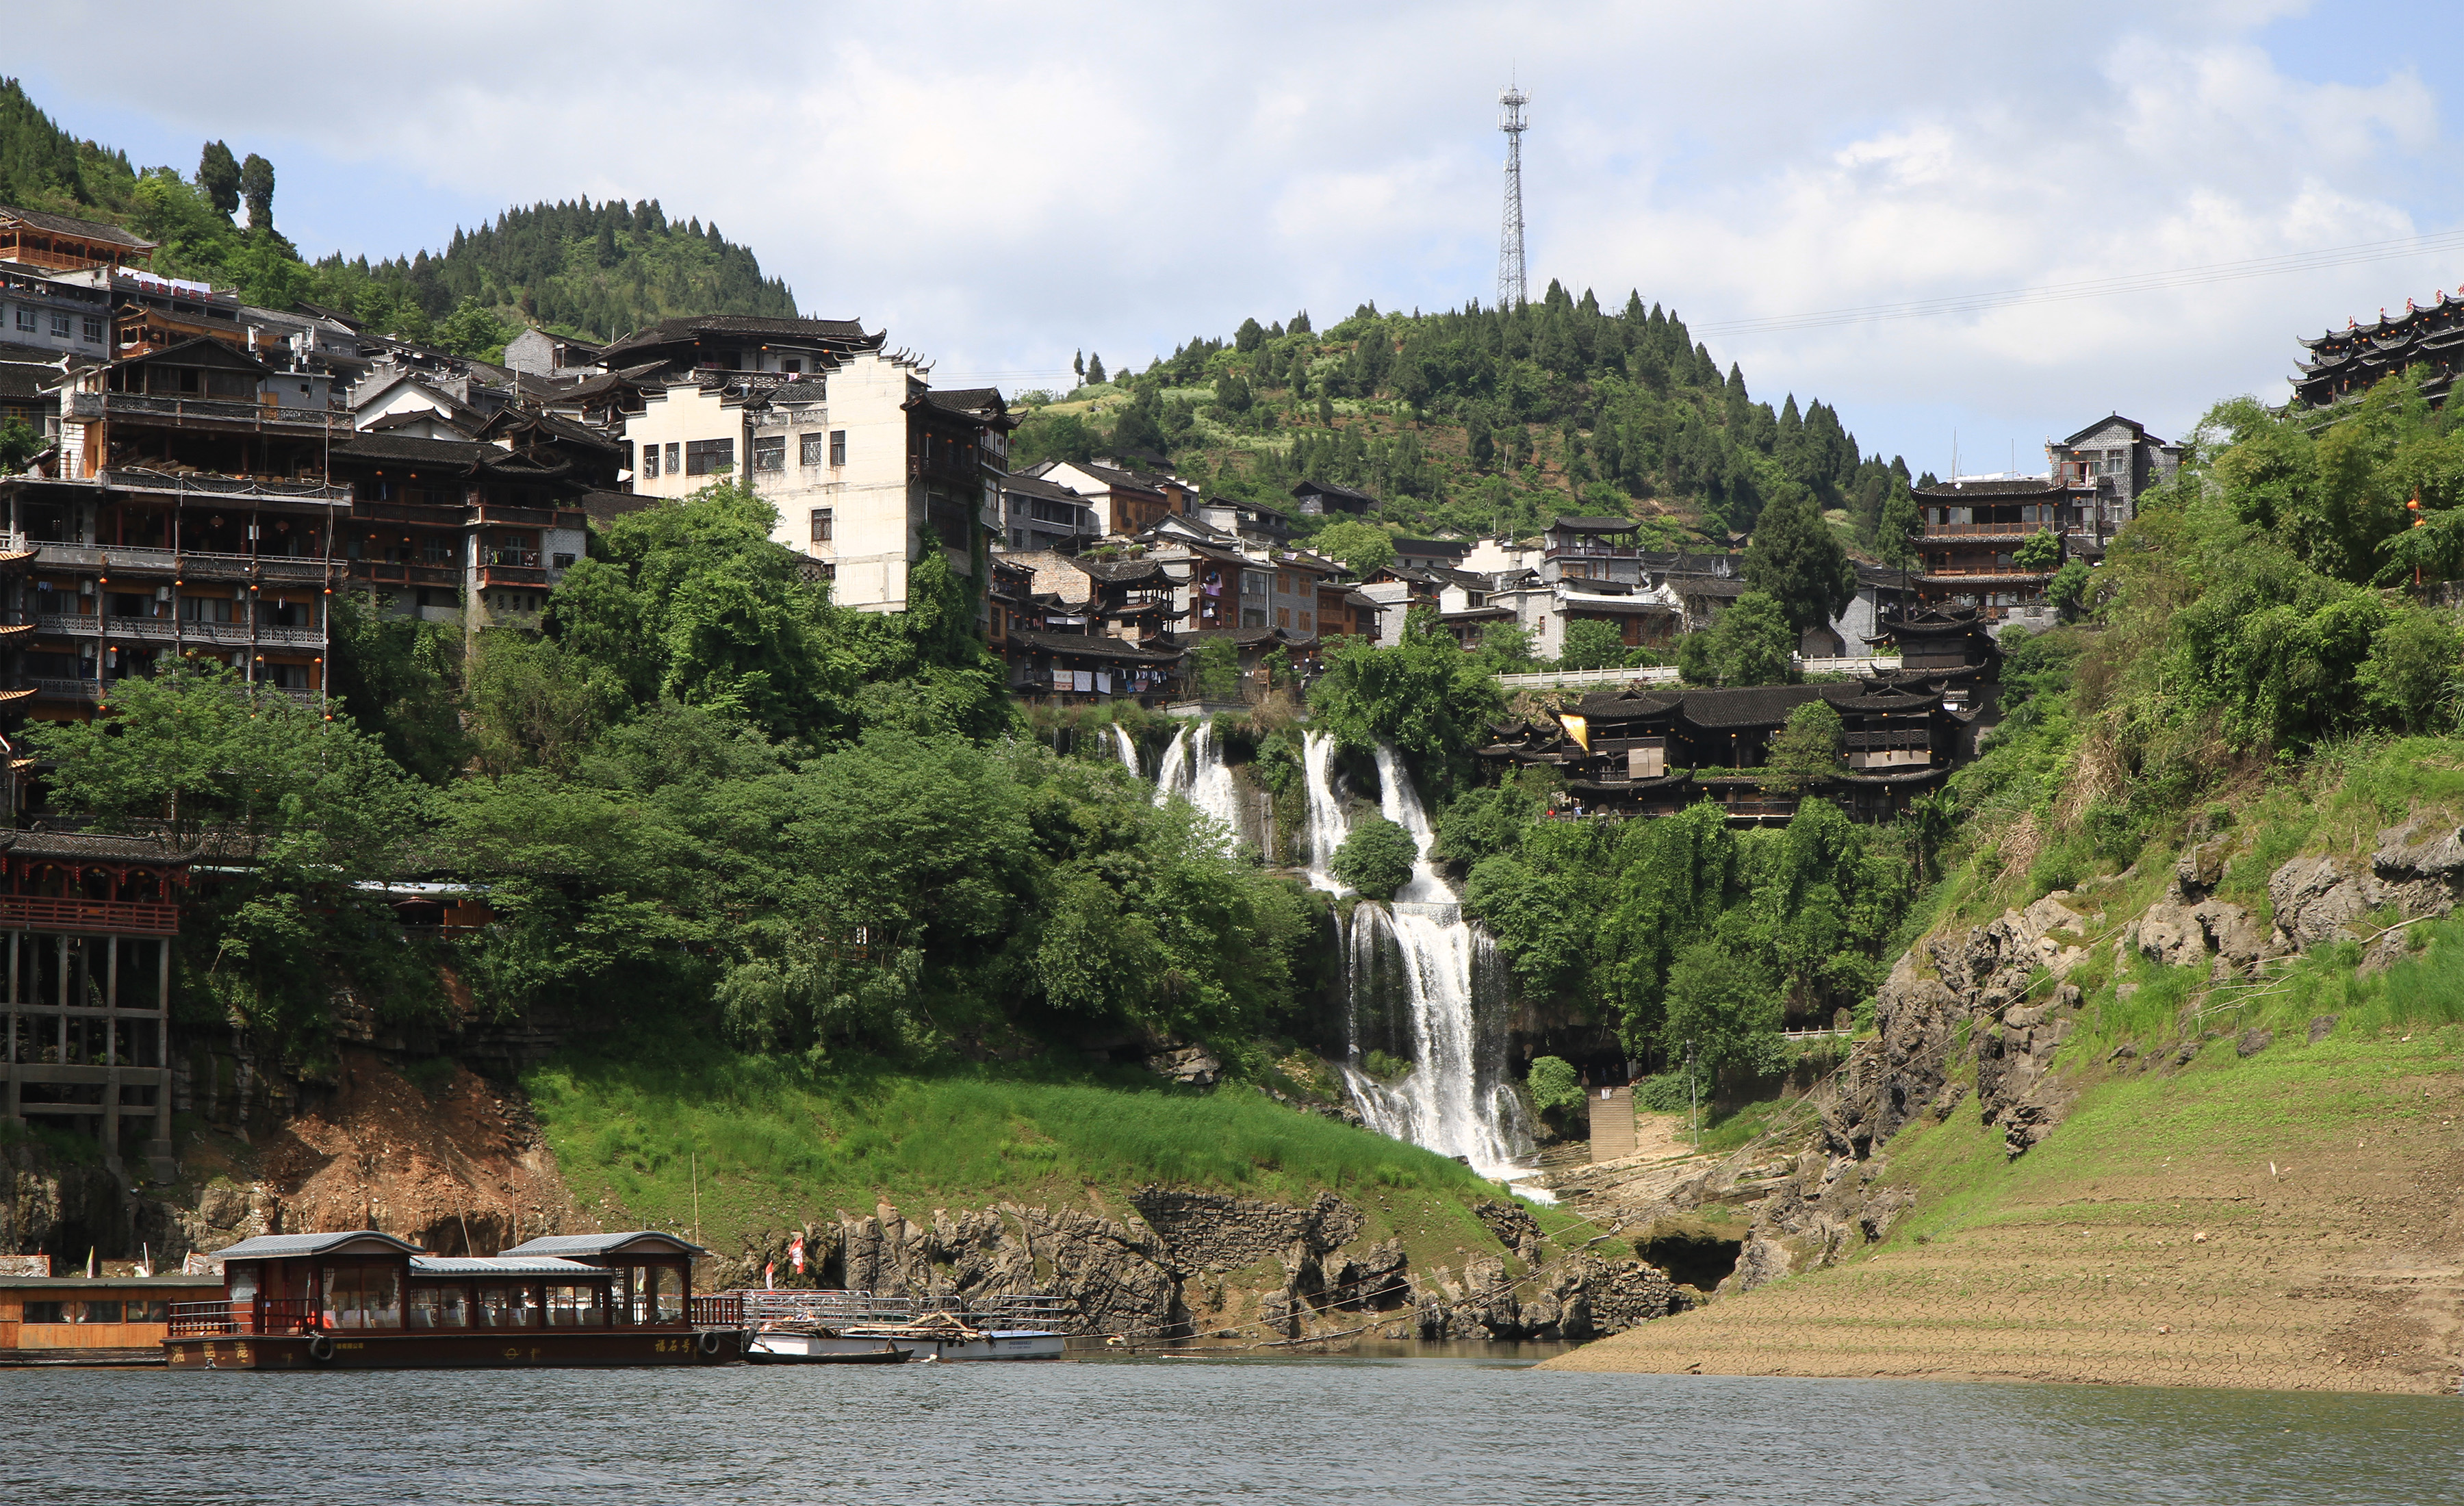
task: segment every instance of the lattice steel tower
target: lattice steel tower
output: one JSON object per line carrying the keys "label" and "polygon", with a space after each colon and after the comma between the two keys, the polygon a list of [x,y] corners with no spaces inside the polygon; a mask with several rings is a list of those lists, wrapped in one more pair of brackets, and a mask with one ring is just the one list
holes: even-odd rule
{"label": "lattice steel tower", "polygon": [[1529,97],[1513,85],[1500,94],[1500,129],[1507,136],[1508,145],[1506,161],[1503,226],[1498,274],[1497,300],[1500,307],[1508,308],[1528,300],[1525,244],[1525,224],[1521,189],[1520,135],[1528,127],[1522,112]]}

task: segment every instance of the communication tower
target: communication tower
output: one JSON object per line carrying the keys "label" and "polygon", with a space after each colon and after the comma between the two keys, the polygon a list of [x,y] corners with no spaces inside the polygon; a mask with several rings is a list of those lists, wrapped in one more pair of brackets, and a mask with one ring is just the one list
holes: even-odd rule
{"label": "communication tower", "polygon": [[1528,301],[1525,244],[1525,230],[1520,169],[1520,135],[1528,127],[1522,112],[1529,97],[1512,84],[1499,95],[1501,130],[1507,135],[1508,144],[1505,166],[1504,214],[1498,274],[1497,303],[1503,309]]}

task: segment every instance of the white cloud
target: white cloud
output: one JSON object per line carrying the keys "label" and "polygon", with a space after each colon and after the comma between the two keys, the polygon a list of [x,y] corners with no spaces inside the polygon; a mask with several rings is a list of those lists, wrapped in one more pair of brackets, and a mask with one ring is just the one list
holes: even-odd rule
{"label": "white cloud", "polygon": [[[817,313],[859,313],[958,373],[1057,369],[1077,347],[1143,360],[1195,332],[1226,333],[1243,317],[1485,300],[1493,284],[1500,149],[1492,97],[1510,67],[1534,97],[1526,160],[1534,269],[1619,302],[1629,285],[1703,323],[2195,266],[2445,228],[2459,207],[2425,190],[2421,166],[2444,153],[2436,87],[2409,66],[2314,78],[2270,55],[2264,26],[2308,10],[2294,0],[2079,1],[2052,21],[2035,8],[1870,3],[1307,6],[670,5],[623,0],[583,10],[448,3],[401,13],[273,4],[199,28],[193,8],[158,8],[191,67],[52,80],[77,97],[188,133],[277,143],[290,218],[376,253],[435,243],[457,209],[576,195],[654,197],[750,243]],[[2216,395],[2268,386],[2289,366],[2293,336],[2457,277],[2449,267],[2365,266],[2103,300],[1712,342],[1762,391],[1831,399],[1870,446],[1915,451],[1946,417],[2034,438],[2102,405],[2178,429]],[[90,22],[59,8],[12,20],[12,39],[44,55],[82,55]],[[2388,36],[2408,34],[2404,17],[2372,11]]]}

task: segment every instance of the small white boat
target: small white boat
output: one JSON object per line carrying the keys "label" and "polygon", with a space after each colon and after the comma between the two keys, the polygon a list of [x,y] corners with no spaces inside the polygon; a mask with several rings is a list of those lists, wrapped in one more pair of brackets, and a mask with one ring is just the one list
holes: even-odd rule
{"label": "small white boat", "polygon": [[899,1328],[841,1331],[842,1341],[861,1339],[873,1343],[890,1343],[910,1351],[918,1359],[933,1359],[944,1362],[1054,1360],[1064,1357],[1067,1337],[1059,1332],[1026,1329]]}
{"label": "small white boat", "polygon": [[1063,1359],[1067,1336],[1058,1328],[1011,1326],[1040,1317],[1058,1318],[1067,1311],[1067,1299],[1034,1296],[995,1298],[964,1310],[918,1315],[915,1300],[857,1292],[793,1290],[739,1291],[754,1332],[745,1356],[752,1362],[885,1363],[908,1360],[940,1362]]}

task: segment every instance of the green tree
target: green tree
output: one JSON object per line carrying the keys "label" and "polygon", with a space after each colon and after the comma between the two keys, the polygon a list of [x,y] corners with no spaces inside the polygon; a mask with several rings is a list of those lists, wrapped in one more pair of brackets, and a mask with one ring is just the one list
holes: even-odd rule
{"label": "green tree", "polygon": [[1828,624],[1841,613],[1856,594],[1855,571],[1842,543],[1823,519],[1810,492],[1791,486],[1766,506],[1754,524],[1744,563],[1744,578],[1757,590],[1777,601],[1794,635]]}
{"label": "green tree", "polygon": [[2404,611],[2378,631],[2355,679],[2367,708],[2383,723],[2410,732],[2453,729],[2459,684],[2459,659],[2464,659],[2464,633],[2443,617],[2418,609]]}
{"label": "green tree", "polygon": [[57,804],[112,830],[157,826],[176,847],[195,847],[209,836],[227,872],[192,897],[184,928],[185,971],[219,1011],[264,1030],[270,1039],[305,1046],[319,1037],[331,996],[329,963],[339,955],[360,954],[363,981],[381,988],[399,983],[407,1002],[434,993],[433,979],[391,977],[400,956],[367,955],[368,939],[392,919],[357,883],[390,872],[422,824],[426,796],[346,716],[333,719],[279,694],[253,693],[227,669],[166,656],[153,675],[113,682],[109,714],[91,721],[32,726],[22,735],[31,750],[53,763],[52,790]]}
{"label": "green tree", "polygon": [[2051,530],[2040,530],[2014,548],[2013,561],[2020,569],[2041,572],[2053,572],[2061,557],[2060,542]]}
{"label": "green tree", "polygon": [[1904,480],[1895,480],[1881,506],[1876,529],[1876,552],[1883,564],[1903,569],[1912,568],[1919,563],[1914,539],[1923,524],[1917,502]]}
{"label": "green tree", "polygon": [[1474,656],[1492,674],[1523,673],[1535,669],[1538,663],[1533,651],[1534,633],[1513,621],[1492,621],[1484,625]]}
{"label": "green tree", "polygon": [[1408,619],[1399,644],[1378,649],[1364,639],[1349,638],[1321,653],[1325,671],[1309,689],[1312,721],[1348,747],[1366,750],[1384,741],[1405,752],[1440,796],[1475,783],[1475,754],[1489,721],[1504,712],[1503,693],[1480,658],[1464,653],[1424,614],[1416,613]]}
{"label": "green tree", "polygon": [[2048,585],[2047,596],[2065,621],[2073,621],[2086,614],[2087,593],[2092,583],[2092,570],[2083,561],[2074,558],[2063,563]]}
{"label": "green tree", "polygon": [[1541,1055],[1532,1058],[1527,1068],[1525,1086],[1533,1109],[1562,1129],[1574,1113],[1587,1107],[1587,1095],[1573,1067],[1560,1056]]}
{"label": "green tree", "polygon": [[1581,619],[1566,622],[1562,647],[1558,661],[1560,667],[1567,670],[1597,670],[1620,667],[1637,662],[1638,651],[1627,648],[1617,624],[1596,619]]}
{"label": "green tree", "polygon": [[1779,1053],[1784,1008],[1780,990],[1760,959],[1706,939],[1687,946],[1670,965],[1666,985],[1666,1017],[1659,1040],[1670,1060],[1681,1061],[1689,1043],[1705,1070],[1715,1074],[1756,1072]]}
{"label": "green tree", "polygon": [[1815,699],[1795,708],[1771,742],[1765,769],[1766,783],[1782,789],[1801,791],[1834,776],[1837,768],[1844,733],[1840,717],[1826,699]]}
{"label": "green tree", "polygon": [[1252,317],[1244,320],[1235,332],[1234,344],[1237,350],[1244,354],[1257,351],[1265,340],[1265,332]]}
{"label": "green tree", "polygon": [[1410,833],[1398,824],[1381,817],[1371,817],[1356,825],[1332,855],[1331,866],[1335,876],[1369,899],[1388,900],[1411,878],[1419,851]]}
{"label": "green tree", "polygon": [[0,476],[12,475],[22,471],[33,457],[49,447],[50,442],[40,432],[15,415],[11,415],[0,424]]}
{"label": "green tree", "polygon": [[434,343],[456,354],[493,362],[499,359],[512,332],[473,297],[464,297],[451,315],[437,327]]}
{"label": "green tree", "polygon": [[274,168],[268,160],[257,154],[250,153],[241,166],[238,187],[247,206],[250,231],[270,231],[274,228],[272,206],[275,184]]}
{"label": "green tree", "polygon": [[1796,637],[1778,601],[1758,590],[1742,593],[1709,628],[1687,635],[1680,644],[1679,664],[1681,675],[1689,684],[1737,686],[1788,683],[1795,677],[1793,657]]}
{"label": "green tree", "polygon": [[1361,520],[1347,518],[1331,522],[1310,539],[1310,547],[1316,552],[1343,563],[1357,576],[1365,578],[1391,564],[1397,556],[1393,539],[1385,530]]}
{"label": "green tree", "polygon": [[1241,698],[1241,675],[1237,647],[1228,635],[1202,637],[1191,653],[1193,676],[1200,699],[1221,702],[1237,702]]}
{"label": "green tree", "polygon": [[205,144],[195,182],[215,210],[227,219],[236,211],[241,202],[241,166],[226,144],[218,140]]}
{"label": "green tree", "polygon": [[1099,354],[1089,357],[1085,377],[1086,383],[1090,386],[1103,385],[1109,380]]}

